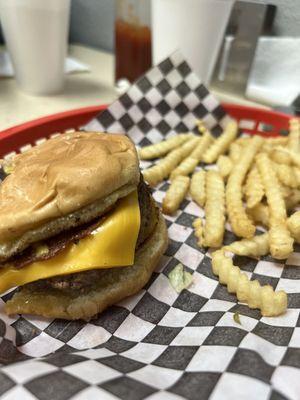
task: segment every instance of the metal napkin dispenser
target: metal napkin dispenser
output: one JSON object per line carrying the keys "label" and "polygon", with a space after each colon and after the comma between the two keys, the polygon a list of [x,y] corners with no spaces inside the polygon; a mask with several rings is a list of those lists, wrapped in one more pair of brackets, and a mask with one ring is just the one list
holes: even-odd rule
{"label": "metal napkin dispenser", "polygon": [[276,6],[257,2],[251,2],[237,1],[234,6],[227,27],[224,39],[214,70],[211,82],[211,87],[220,90],[237,94],[244,94],[246,89],[251,69],[255,54],[257,43],[260,36],[270,34],[276,11]]}

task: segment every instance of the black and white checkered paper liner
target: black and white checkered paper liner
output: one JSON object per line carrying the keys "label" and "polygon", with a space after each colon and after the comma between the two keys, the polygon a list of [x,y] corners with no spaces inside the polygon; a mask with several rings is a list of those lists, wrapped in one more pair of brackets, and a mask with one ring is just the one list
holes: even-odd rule
{"label": "black and white checkered paper liner", "polygon": [[[259,400],[300,399],[300,247],[285,261],[274,261],[269,257],[263,257],[260,261],[236,256],[234,262],[252,278],[287,291],[289,298],[288,312],[277,318],[262,318],[258,310],[252,310],[240,303],[220,285],[211,270],[210,251],[198,248],[192,229],[193,220],[204,213],[191,201],[185,199],[175,217],[166,217],[170,240],[170,245],[147,286],[136,295],[112,307],[91,322],[54,320],[25,316],[7,317],[2,310],[0,324],[0,360],[2,364],[0,376],[0,393],[3,399],[53,399],[62,400],[72,398],[78,400],[98,399],[155,400],[254,399]],[[138,146],[156,142],[177,131],[186,131],[194,128],[196,118],[202,118],[217,136],[228,117],[218,102],[201,83],[179,53],[175,53],[141,78],[123,95],[85,129],[126,132]],[[193,275],[193,285],[178,295],[170,286],[167,275],[180,261]],[[154,198],[160,203],[169,185],[164,182],[154,190]],[[225,244],[235,239],[228,228],[225,237]],[[241,324],[236,323],[233,318],[235,311],[240,314]],[[1,298],[1,308],[10,295]]]}

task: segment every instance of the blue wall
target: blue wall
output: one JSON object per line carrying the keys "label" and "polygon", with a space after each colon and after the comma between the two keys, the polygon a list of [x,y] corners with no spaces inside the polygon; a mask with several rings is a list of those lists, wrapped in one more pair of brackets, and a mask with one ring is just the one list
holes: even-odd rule
{"label": "blue wall", "polygon": [[113,32],[114,10],[114,0],[72,0],[71,18],[70,37],[71,42],[81,43],[90,46],[112,51],[113,47]]}

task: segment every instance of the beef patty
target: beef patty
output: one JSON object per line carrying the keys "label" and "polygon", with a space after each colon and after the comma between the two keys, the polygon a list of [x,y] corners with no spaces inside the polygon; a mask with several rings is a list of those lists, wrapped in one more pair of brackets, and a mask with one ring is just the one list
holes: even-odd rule
{"label": "beef patty", "polygon": [[[101,277],[110,269],[95,269],[88,271],[72,274],[54,277],[47,279],[34,282],[27,285],[32,287],[32,290],[39,289],[49,289],[49,288],[66,291],[67,292],[73,291],[83,292],[88,289],[101,279]],[[158,209],[151,195],[149,186],[141,179],[141,181],[138,187],[138,195],[141,218],[141,223],[136,248],[137,249],[149,238],[157,225],[159,213],[158,214]]]}

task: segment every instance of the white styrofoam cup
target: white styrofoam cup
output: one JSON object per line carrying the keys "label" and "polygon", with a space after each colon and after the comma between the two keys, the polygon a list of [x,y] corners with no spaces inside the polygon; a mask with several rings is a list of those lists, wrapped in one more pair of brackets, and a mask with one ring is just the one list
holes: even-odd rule
{"label": "white styrofoam cup", "polygon": [[152,0],[152,37],[153,63],[156,64],[176,50],[180,49],[194,70],[205,84],[209,83],[213,69],[234,2],[234,0]]}
{"label": "white styrofoam cup", "polygon": [[0,0],[0,18],[4,34],[6,45],[10,54],[14,68],[18,85],[23,91],[37,95],[46,95],[61,92],[64,86],[65,77],[64,72],[64,63],[66,55],[69,26],[70,4],[70,0]]}

